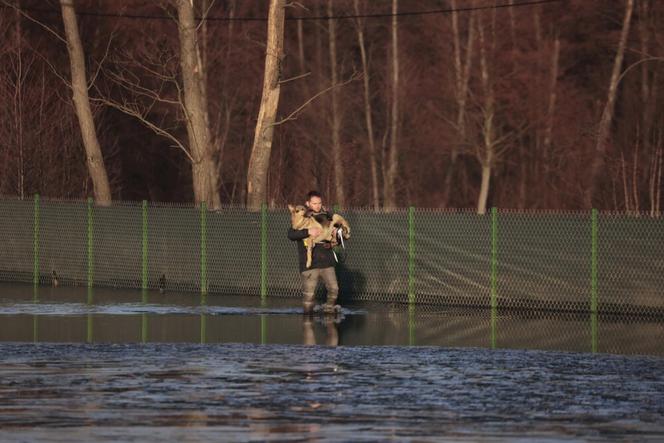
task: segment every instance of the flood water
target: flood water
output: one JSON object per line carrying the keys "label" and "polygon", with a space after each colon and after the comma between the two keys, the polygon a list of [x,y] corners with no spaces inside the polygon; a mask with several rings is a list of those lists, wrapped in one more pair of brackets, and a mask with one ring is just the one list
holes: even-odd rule
{"label": "flood water", "polygon": [[584,314],[497,312],[347,303],[339,317],[302,317],[297,299],[181,294],[77,288],[37,288],[0,284],[0,441],[153,441],[176,440],[371,441],[391,439],[418,441],[536,440],[545,441],[592,440],[661,441],[664,437],[664,320],[596,317]]}

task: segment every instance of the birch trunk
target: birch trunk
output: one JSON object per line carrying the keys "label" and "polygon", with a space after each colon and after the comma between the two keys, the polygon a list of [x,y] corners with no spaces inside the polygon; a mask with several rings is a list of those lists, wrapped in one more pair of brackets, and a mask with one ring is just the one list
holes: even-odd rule
{"label": "birch trunk", "polygon": [[484,92],[483,124],[482,131],[483,146],[479,157],[482,168],[482,174],[481,185],[477,205],[477,210],[478,214],[486,214],[488,197],[490,188],[490,181],[494,160],[495,141],[494,128],[494,95],[492,81],[487,58],[486,40],[484,32],[484,25],[481,19],[478,19],[478,25],[480,45],[480,57],[481,81]]}
{"label": "birch trunk", "polygon": [[[358,46],[359,44],[363,73],[363,78],[364,106],[368,145],[371,176],[372,195],[372,199],[374,210],[378,211],[380,207],[380,201],[378,185],[378,168],[376,156],[376,149],[374,135],[370,87],[370,79],[368,62],[364,37],[363,23],[358,21],[357,28]],[[355,15],[360,15],[359,6],[359,0],[354,0]]]}
{"label": "birch trunk", "polygon": [[[343,208],[345,205],[344,177],[340,141],[341,119],[339,105],[338,88],[331,89],[332,144],[334,183],[336,198],[336,204]],[[337,68],[336,33],[336,19],[328,19],[329,43],[329,53],[332,85],[336,85],[338,81]],[[327,7],[327,12],[329,17],[333,16],[332,0],[328,0]]]}
{"label": "birch trunk", "polygon": [[384,206],[388,209],[394,209],[396,206],[396,180],[398,168],[398,137],[399,105],[398,101],[399,91],[399,65],[398,42],[398,23],[397,19],[398,7],[398,0],[392,0],[392,22],[391,26],[392,40],[392,68],[391,72],[392,98],[391,111],[390,134],[390,141],[388,158],[388,162],[384,179]]}
{"label": "birch trunk", "polygon": [[60,0],[71,70],[72,90],[72,96],[86,154],[87,167],[93,184],[94,197],[97,204],[106,206],[111,204],[111,193],[107,173],[97,135],[89,99],[84,53],[80,37],[75,9],[74,0]]}
{"label": "birch trunk", "polygon": [[596,192],[601,173],[605,163],[604,157],[606,156],[610,133],[610,127],[612,121],[619,78],[632,15],[634,0],[626,0],[626,6],[624,19],[618,48],[614,62],[608,93],[607,101],[600,120],[594,157],[592,161],[590,175],[590,183],[585,193],[584,202],[587,209],[593,208],[593,198]]}
{"label": "birch trunk", "polygon": [[189,145],[192,159],[192,178],[195,202],[197,204],[205,202],[209,208],[216,209],[221,207],[218,186],[218,168],[214,159],[209,123],[204,73],[196,31],[193,6],[190,0],[177,0],[179,38],[180,42],[180,60],[184,91],[184,108]]}
{"label": "birch trunk", "polygon": [[267,183],[275,120],[280,96],[280,65],[283,58],[283,42],[285,7],[285,0],[271,0],[269,9],[264,79],[262,96],[247,175],[247,206],[253,210],[259,210],[262,203],[266,202],[267,190]]}

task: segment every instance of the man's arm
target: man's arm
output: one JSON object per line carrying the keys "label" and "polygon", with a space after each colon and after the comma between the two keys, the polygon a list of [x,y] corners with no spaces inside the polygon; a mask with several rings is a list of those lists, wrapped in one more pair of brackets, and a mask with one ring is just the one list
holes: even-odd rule
{"label": "man's arm", "polygon": [[312,227],[312,228],[300,230],[295,230],[291,228],[288,229],[288,238],[293,241],[296,241],[305,239],[308,237],[316,237],[321,233],[321,229],[316,227]]}
{"label": "man's arm", "polygon": [[308,229],[299,230],[295,230],[289,227],[288,232],[288,238],[293,241],[296,241],[305,239],[305,238],[309,237]]}

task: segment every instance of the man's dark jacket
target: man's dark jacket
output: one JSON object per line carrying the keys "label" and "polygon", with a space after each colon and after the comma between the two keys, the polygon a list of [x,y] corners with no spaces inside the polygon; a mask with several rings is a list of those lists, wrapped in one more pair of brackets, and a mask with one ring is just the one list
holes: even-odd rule
{"label": "man's dark jacket", "polygon": [[[308,269],[321,268],[325,268],[335,266],[336,262],[334,257],[332,248],[329,247],[329,243],[325,244],[318,244],[313,248],[312,255],[312,266]],[[293,241],[297,241],[298,256],[299,258],[300,272],[306,271],[306,248],[303,241],[309,236],[307,229],[299,230],[295,230],[289,227],[288,234],[288,238]],[[320,223],[327,221],[331,221],[332,217],[330,213],[326,211],[316,213],[309,212],[307,215],[312,216]]]}

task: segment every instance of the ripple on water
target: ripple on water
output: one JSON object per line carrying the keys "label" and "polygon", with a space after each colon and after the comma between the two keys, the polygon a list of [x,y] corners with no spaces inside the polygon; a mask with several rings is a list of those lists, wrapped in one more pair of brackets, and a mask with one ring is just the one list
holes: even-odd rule
{"label": "ripple on water", "polygon": [[[0,344],[3,359],[0,368],[0,436],[10,437],[18,428],[28,428],[28,436],[48,439],[66,431],[72,440],[77,440],[78,427],[87,426],[95,439],[106,439],[105,434],[121,440],[136,438],[156,441],[163,427],[170,427],[193,426],[198,430],[189,437],[205,439],[212,428],[242,439],[283,437],[337,439],[355,435],[370,439],[401,438],[538,438],[542,439],[593,438],[655,438],[664,436],[664,374],[661,358],[526,351],[440,348],[374,347],[331,348],[290,345],[208,345],[162,344],[135,345],[11,344]],[[31,427],[36,425],[61,431],[46,435]]]}

